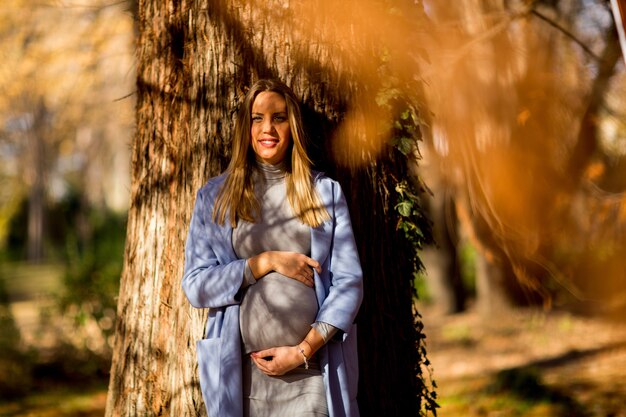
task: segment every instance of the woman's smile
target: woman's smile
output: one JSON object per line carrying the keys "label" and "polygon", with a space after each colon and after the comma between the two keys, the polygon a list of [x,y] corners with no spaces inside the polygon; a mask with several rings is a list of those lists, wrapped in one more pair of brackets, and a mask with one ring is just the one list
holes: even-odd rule
{"label": "woman's smile", "polygon": [[258,141],[262,146],[270,148],[277,146],[279,142],[279,140],[275,138],[263,138]]}

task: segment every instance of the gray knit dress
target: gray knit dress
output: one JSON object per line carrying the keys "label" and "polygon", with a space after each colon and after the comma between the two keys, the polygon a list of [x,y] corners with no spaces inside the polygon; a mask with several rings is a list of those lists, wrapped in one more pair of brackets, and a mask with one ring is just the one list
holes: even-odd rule
{"label": "gray knit dress", "polygon": [[[314,289],[274,271],[256,281],[247,267],[244,283],[244,295],[240,311],[240,325],[243,347],[243,383],[244,417],[274,417],[329,416],[322,376],[315,356],[309,360],[309,370],[301,366],[282,376],[268,376],[262,373],[252,361],[249,354],[266,348],[295,345],[301,342],[309,331],[317,316],[318,304]],[[295,217],[286,197],[285,175],[284,167],[259,164],[254,176],[255,192],[260,205],[260,219],[255,223],[240,221],[233,230],[232,243],[238,258],[246,259],[263,252],[272,250],[298,252],[310,256],[310,228]]]}

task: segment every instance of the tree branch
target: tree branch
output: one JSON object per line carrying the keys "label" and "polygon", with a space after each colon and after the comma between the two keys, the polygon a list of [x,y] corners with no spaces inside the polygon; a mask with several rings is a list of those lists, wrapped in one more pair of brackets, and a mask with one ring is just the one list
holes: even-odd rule
{"label": "tree branch", "polygon": [[596,54],[586,45],[571,32],[566,28],[561,25],[543,14],[536,9],[530,9],[530,13],[536,16],[558,30],[578,45],[588,54],[598,61],[603,59]]}
{"label": "tree branch", "polygon": [[604,102],[604,98],[607,91],[610,87],[610,81],[615,71],[615,67],[621,56],[621,52],[618,38],[614,27],[610,26],[606,28],[604,36],[606,43],[602,52],[602,56],[598,58],[598,63],[597,74],[592,84],[587,107],[583,115],[579,130],[577,142],[572,151],[568,166],[568,175],[573,184],[577,183],[582,176],[584,170],[597,147],[598,141],[597,117],[599,110]]}

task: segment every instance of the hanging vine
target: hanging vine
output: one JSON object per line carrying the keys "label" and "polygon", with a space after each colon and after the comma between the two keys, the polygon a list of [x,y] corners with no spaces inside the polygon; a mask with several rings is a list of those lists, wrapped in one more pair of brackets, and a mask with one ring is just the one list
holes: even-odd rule
{"label": "hanging vine", "polygon": [[[406,86],[400,86],[397,78],[388,75],[376,98],[377,106],[395,116],[383,134],[387,135],[389,145],[394,149],[398,163],[406,168],[392,176],[394,189],[393,204],[396,220],[396,228],[407,247],[413,269],[409,277],[414,300],[419,298],[414,282],[419,273],[423,271],[424,267],[419,255],[425,245],[433,243],[432,224],[425,214],[426,210],[422,205],[423,195],[431,192],[412,167],[416,167],[421,157],[419,146],[421,139],[421,126],[426,123],[419,116],[418,106],[402,91],[407,91]],[[439,406],[437,402],[436,383],[433,377],[433,371],[427,355],[426,337],[422,317],[414,302],[412,308],[414,320],[415,342],[418,358],[415,368],[417,379],[416,391],[420,402],[420,415],[425,416],[430,414],[436,416]],[[389,61],[385,54],[380,71],[384,74]]]}

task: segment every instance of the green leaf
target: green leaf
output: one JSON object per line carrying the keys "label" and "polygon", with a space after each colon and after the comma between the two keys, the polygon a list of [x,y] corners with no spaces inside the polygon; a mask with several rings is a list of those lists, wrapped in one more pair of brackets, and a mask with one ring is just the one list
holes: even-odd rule
{"label": "green leaf", "polygon": [[412,138],[406,137],[401,137],[399,139],[397,147],[402,154],[406,156],[407,155],[412,152],[413,146],[413,142]]}
{"label": "green leaf", "polygon": [[413,203],[412,202],[407,200],[408,201],[403,201],[399,202],[396,206],[396,208],[401,216],[405,217],[409,217],[411,213],[413,205]]}

